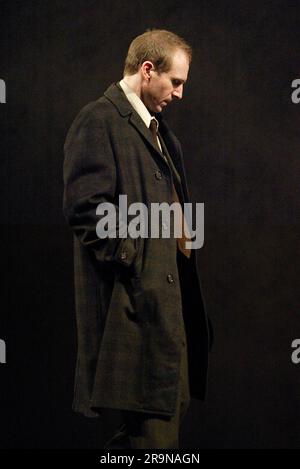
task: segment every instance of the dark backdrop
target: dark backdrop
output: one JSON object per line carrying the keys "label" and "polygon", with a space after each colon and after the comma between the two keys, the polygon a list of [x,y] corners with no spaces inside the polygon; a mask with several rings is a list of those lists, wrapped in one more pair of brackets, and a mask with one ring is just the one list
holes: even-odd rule
{"label": "dark backdrop", "polygon": [[122,77],[123,63],[130,40],[150,27],[171,29],[186,38],[194,47],[194,57],[183,100],[165,111],[171,126],[182,142],[192,201],[205,203],[205,245],[198,253],[205,299],[215,327],[215,346],[211,355],[210,382],[206,404],[193,400],[183,428],[182,439],[184,448],[300,448],[300,367],[291,362],[291,341],[300,337],[299,313],[300,293],[299,248],[300,106],[291,102],[291,81],[300,77],[299,53],[300,35],[300,1],[263,1],[166,0],[149,2],[116,0],[18,1],[0,1],[0,76],[7,84],[7,104],[0,104],[1,154],[1,236],[2,290],[0,336],[7,344],[7,364],[0,366],[1,419],[0,446],[8,448],[99,448],[104,435],[100,423],[74,414],[71,409],[76,346],[73,286],[72,235],[62,215],[62,148],[66,133],[74,117],[84,104],[99,97],[108,86]]}

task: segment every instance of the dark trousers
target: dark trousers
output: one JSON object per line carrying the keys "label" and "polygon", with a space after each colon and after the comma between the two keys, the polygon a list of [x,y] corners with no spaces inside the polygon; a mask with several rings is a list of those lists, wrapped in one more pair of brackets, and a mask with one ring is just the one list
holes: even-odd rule
{"label": "dark trousers", "polygon": [[[187,349],[186,337],[184,325],[184,321],[182,319],[182,332],[180,369],[176,410],[175,415],[171,417],[159,417],[143,413],[128,411],[122,411],[122,418],[123,422],[120,428],[110,440],[106,442],[104,449],[122,449],[126,448],[137,449],[179,449],[179,436],[180,426],[187,411],[190,403],[189,379]],[[178,251],[177,259],[179,272],[180,276],[180,263],[185,261],[181,256],[183,255]]]}

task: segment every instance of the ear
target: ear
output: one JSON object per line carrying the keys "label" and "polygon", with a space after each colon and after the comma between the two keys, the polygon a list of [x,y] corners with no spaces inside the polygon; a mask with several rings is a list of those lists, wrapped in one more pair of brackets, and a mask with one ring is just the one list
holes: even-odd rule
{"label": "ear", "polygon": [[144,78],[148,81],[150,80],[151,76],[151,71],[154,71],[154,67],[153,63],[149,61],[146,61],[142,64],[141,69],[142,73]]}

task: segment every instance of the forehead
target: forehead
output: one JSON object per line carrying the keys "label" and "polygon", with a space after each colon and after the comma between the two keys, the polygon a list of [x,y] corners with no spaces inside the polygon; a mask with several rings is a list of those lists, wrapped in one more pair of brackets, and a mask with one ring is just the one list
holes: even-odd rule
{"label": "forehead", "polygon": [[171,68],[167,73],[170,77],[180,79],[186,81],[188,76],[189,66],[189,61],[187,56],[185,52],[181,50],[178,50],[174,52]]}

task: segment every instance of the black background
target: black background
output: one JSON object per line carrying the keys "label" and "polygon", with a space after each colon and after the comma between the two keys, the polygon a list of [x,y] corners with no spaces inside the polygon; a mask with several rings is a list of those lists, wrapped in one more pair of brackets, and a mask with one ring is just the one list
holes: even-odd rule
{"label": "black background", "polygon": [[0,1],[0,76],[7,85],[7,104],[0,104],[1,194],[1,257],[2,263],[0,338],[6,341],[8,363],[0,365],[0,448],[100,448],[107,431],[99,421],[87,419],[72,412],[76,341],[73,289],[72,235],[62,215],[62,147],[68,127],[82,106],[99,97],[110,84],[122,77],[124,60],[130,41],[150,27],[170,29],[186,38],[193,45],[194,55],[182,102],[171,105],[165,112],[168,122],[182,142],[192,201],[205,203],[205,244],[198,254],[206,303],[215,327],[215,344],[211,357],[209,391],[206,403],[193,400],[181,432],[183,448],[300,448],[300,366],[291,362],[291,341],[300,337],[299,313],[300,299],[299,239],[300,177],[300,106],[291,102],[291,82],[300,76],[300,1],[236,1],[192,0],[179,1],[53,0],[48,1]]}

